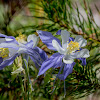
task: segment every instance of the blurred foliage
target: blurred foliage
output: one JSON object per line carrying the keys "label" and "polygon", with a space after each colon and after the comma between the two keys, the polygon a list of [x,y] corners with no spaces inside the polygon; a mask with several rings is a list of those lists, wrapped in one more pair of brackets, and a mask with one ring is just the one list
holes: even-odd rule
{"label": "blurred foliage", "polygon": [[[57,79],[55,82],[54,87],[55,91],[51,94],[53,90],[53,83],[59,70],[59,68],[54,70],[50,69],[47,71],[45,77],[41,76],[37,78],[38,71],[31,60],[29,60],[29,73],[32,84],[34,91],[30,91],[30,100],[74,100],[75,98],[81,100],[80,98],[85,97],[93,93],[94,93],[94,97],[96,93],[100,88],[100,26],[95,22],[94,15],[89,4],[91,0],[88,1],[84,0],[80,0],[80,2],[75,1],[71,0],[33,0],[29,1],[25,0],[16,0],[16,2],[13,0],[8,0],[7,2],[3,2],[6,0],[2,0],[0,7],[1,11],[0,12],[0,32],[5,34],[8,35],[12,35],[16,36],[20,32],[27,35],[32,34],[37,34],[35,30],[43,30],[47,31],[52,32],[52,34],[60,39],[60,36],[56,36],[56,34],[57,30],[62,29],[66,29],[70,32],[72,37],[74,37],[77,35],[82,35],[88,42],[86,47],[90,52],[90,56],[87,60],[87,65],[82,67],[81,62],[82,61],[76,60],[77,64],[74,66],[73,73],[68,76],[65,81],[66,87],[66,95],[64,99],[64,82]],[[13,68],[17,69],[18,65],[16,65],[16,60],[13,65],[9,67],[7,67],[0,71],[0,96],[1,100],[25,100],[26,97],[27,99],[27,86],[28,86],[27,82],[28,80],[23,72],[16,75],[11,75]],[[50,50],[40,41],[39,42],[38,46],[44,50],[48,55],[49,56],[55,52]],[[100,8],[98,8],[95,4],[95,11],[96,9],[99,14],[100,12]],[[23,90],[23,86],[24,88],[26,90]],[[99,91],[98,96],[100,93]],[[23,96],[24,94],[25,98]],[[25,92],[26,94],[23,93]]]}
{"label": "blurred foliage", "polygon": [[[24,25],[23,24],[22,22],[24,18],[25,21],[25,17],[27,14],[28,16],[28,8],[27,7],[28,3],[32,2],[29,0],[1,0],[0,3],[0,32],[7,35],[13,35],[13,36],[17,34],[16,29],[20,28]],[[24,24],[25,22],[24,20]]]}

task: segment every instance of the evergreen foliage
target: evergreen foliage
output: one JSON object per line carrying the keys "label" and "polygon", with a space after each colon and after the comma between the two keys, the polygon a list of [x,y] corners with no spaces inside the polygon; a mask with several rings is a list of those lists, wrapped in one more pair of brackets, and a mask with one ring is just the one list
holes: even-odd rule
{"label": "evergreen foliage", "polygon": [[[38,71],[35,67],[35,66],[30,59],[29,61],[28,68],[29,68],[28,73],[26,69],[25,68],[25,72],[13,75],[11,75],[12,70],[14,70],[18,68],[17,60],[15,60],[14,64],[9,67],[9,66],[3,69],[5,70],[0,70],[0,96],[1,100],[8,100],[7,97],[9,97],[9,100],[22,100],[20,99],[25,100],[25,98],[23,99],[23,94],[27,99],[28,100],[30,98],[30,100],[59,100],[57,99],[62,100],[62,99],[67,100],[68,98],[71,100],[78,99],[80,100],[80,98],[85,97],[93,93],[96,93],[100,88],[100,27],[95,21],[93,13],[89,4],[89,1],[83,0],[80,3],[73,0],[39,0],[39,3],[37,3],[37,0],[31,0],[31,4],[29,1],[28,6],[30,10],[31,14],[33,14],[33,16],[27,16],[27,18],[29,17],[34,18],[32,25],[21,26],[16,29],[16,33],[20,31],[24,34],[26,35],[33,34],[33,33],[37,35],[36,30],[42,30],[50,32],[52,32],[53,35],[61,40],[60,36],[55,35],[58,30],[60,29],[64,29],[68,30],[71,34],[72,37],[75,37],[77,35],[81,35],[87,40],[87,44],[86,48],[90,51],[90,57],[86,59],[87,61],[87,65],[82,67],[81,62],[82,61],[76,60],[76,64],[73,69],[73,72],[66,78],[65,82],[66,90],[65,89],[64,88],[64,81],[61,81],[57,78],[54,85],[53,83],[59,70],[59,68],[54,70],[50,69],[47,71],[45,77],[42,75],[38,77],[36,77],[38,73]],[[42,49],[50,56],[54,53],[55,53],[55,51],[49,50],[40,40],[38,46]],[[30,76],[31,81],[32,79],[32,84],[34,91],[29,91],[31,90],[31,86],[29,86],[29,81],[28,76]],[[1,26],[0,24],[0,30],[5,31],[4,33],[8,35],[10,33],[5,30]],[[100,10],[95,4],[95,9],[97,10],[98,14],[100,14]],[[66,92],[66,95],[64,99],[64,97],[65,90]],[[81,12],[81,8],[82,10],[84,12]],[[34,20],[36,20],[35,24]],[[27,73],[26,75],[23,73]],[[27,98],[27,94],[28,96],[29,98]],[[100,94],[99,92],[98,95]]]}

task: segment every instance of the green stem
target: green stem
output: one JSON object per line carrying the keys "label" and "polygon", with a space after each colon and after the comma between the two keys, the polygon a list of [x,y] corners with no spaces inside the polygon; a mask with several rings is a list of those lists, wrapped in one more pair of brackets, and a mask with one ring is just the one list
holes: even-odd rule
{"label": "green stem", "polygon": [[20,74],[19,78],[22,90],[24,96],[24,100],[25,100],[25,92],[22,79],[21,75]]}
{"label": "green stem", "polygon": [[25,67],[25,71],[28,83],[27,82],[28,88],[28,97],[27,95],[28,99],[29,100],[29,93],[30,89],[29,82],[29,71],[28,64],[26,60],[27,59],[24,59]]}

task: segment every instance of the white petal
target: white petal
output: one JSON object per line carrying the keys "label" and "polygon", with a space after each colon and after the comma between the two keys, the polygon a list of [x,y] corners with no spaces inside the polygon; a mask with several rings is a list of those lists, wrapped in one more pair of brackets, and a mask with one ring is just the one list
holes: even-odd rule
{"label": "white petal", "polygon": [[20,42],[19,43],[19,47],[25,47],[25,44]]}
{"label": "white petal", "polygon": [[30,35],[29,35],[27,39],[28,43],[29,42],[32,40],[34,43],[33,47],[37,46],[39,39],[39,37],[34,34]]}
{"label": "white petal", "polygon": [[25,53],[27,53],[27,48],[20,47],[18,51],[17,52],[19,55]]}
{"label": "white petal", "polygon": [[52,44],[53,46],[59,53],[64,54],[65,52],[65,51],[59,44],[56,40],[52,40]]}
{"label": "white petal", "polygon": [[17,53],[18,50],[17,50],[13,48],[8,48],[9,50],[9,56],[4,58],[3,57],[3,61],[4,61],[13,56]]}
{"label": "white petal", "polygon": [[1,43],[6,41],[5,38],[0,38],[0,43]]}
{"label": "white petal", "polygon": [[11,57],[18,52],[17,51],[17,50],[12,48],[9,48],[9,57]]}
{"label": "white petal", "polygon": [[65,58],[64,56],[63,61],[64,63],[69,64],[73,63],[75,61],[72,59],[65,59]]}
{"label": "white petal", "polygon": [[61,34],[62,42],[62,46],[65,50],[67,47],[70,35],[70,33],[66,30],[61,30]]}
{"label": "white petal", "polygon": [[1,43],[0,46],[0,48],[14,48],[18,49],[19,47],[20,46],[14,43]]}
{"label": "white petal", "polygon": [[5,38],[6,41],[12,41],[14,39],[9,38]]}
{"label": "white petal", "polygon": [[74,41],[78,42],[80,47],[82,47],[86,46],[87,42],[87,40],[86,40],[80,35],[76,36],[76,37]]}
{"label": "white petal", "polygon": [[86,58],[90,56],[89,54],[89,50],[87,49],[82,49],[81,51],[73,53],[70,55],[70,58],[74,59],[75,58]]}

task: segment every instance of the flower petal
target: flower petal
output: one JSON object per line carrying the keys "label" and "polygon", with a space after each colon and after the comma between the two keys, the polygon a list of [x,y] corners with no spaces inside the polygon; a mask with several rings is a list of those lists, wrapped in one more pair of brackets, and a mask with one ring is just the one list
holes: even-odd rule
{"label": "flower petal", "polygon": [[11,36],[3,35],[5,34],[0,34],[0,43],[4,42],[7,43],[13,42],[14,43],[18,44],[18,43],[15,38],[16,37]]}
{"label": "flower petal", "polygon": [[49,49],[53,50],[57,51],[56,50],[53,46],[52,44],[52,40],[56,40],[59,44],[60,46],[61,44],[60,40],[56,38],[49,32],[39,30],[35,31],[37,32],[40,38],[44,44],[46,44]]}
{"label": "flower petal", "polygon": [[15,48],[17,51],[19,48],[18,44],[16,44],[12,42],[10,43],[0,43],[0,48]]}
{"label": "flower petal", "polygon": [[5,37],[3,38],[7,37],[8,37],[8,36],[0,33],[0,37]]}
{"label": "flower petal", "polygon": [[14,40],[11,38],[5,38],[5,39],[7,42],[12,41]]}
{"label": "flower petal", "polygon": [[39,76],[43,74],[56,63],[51,61],[53,60],[49,59],[47,60],[45,60],[42,65],[39,71],[38,76]]}
{"label": "flower petal", "polygon": [[73,64],[65,64],[63,72],[63,74],[59,74],[58,77],[59,79],[64,80],[65,80],[68,75],[72,73],[73,69],[74,64],[75,66],[75,62],[71,63]]}
{"label": "flower petal", "polygon": [[82,61],[82,65],[85,66],[86,64],[86,58],[77,58]]}
{"label": "flower petal", "polygon": [[41,57],[40,56],[40,55],[37,50],[36,50],[33,48],[27,48],[26,53],[26,54],[30,56],[31,60],[36,64],[37,64],[36,68],[37,66],[39,68],[42,64],[43,61]]}
{"label": "flower petal", "polygon": [[56,35],[61,35],[61,29],[57,31]]}
{"label": "flower petal", "polygon": [[16,54],[17,50],[13,48],[9,48],[9,57],[11,57]]}
{"label": "flower petal", "polygon": [[89,50],[87,49],[82,49],[82,50],[78,52],[72,53],[71,54],[69,58],[71,59],[72,57],[72,59],[79,58],[87,58],[91,55],[89,55]]}
{"label": "flower petal", "polygon": [[55,62],[54,66],[52,67],[55,68],[60,67],[62,64],[62,59],[64,55],[61,55],[60,53],[56,53],[54,54],[49,58],[53,60],[53,62]]}
{"label": "flower petal", "polygon": [[11,65],[15,59],[18,55],[19,54],[15,54],[15,55],[11,57],[6,60],[3,61],[0,65],[0,70],[1,70],[5,67]]}
{"label": "flower petal", "polygon": [[62,42],[62,46],[65,50],[66,49],[69,41],[70,33],[68,31],[64,30],[62,30],[61,33]]}
{"label": "flower petal", "polygon": [[[36,52],[37,53],[38,53],[37,57],[38,55],[37,60],[31,57],[31,58],[35,64],[36,68],[38,68],[39,69],[43,62],[48,59],[48,57],[46,53],[41,49],[39,47],[35,47],[34,49]],[[38,57],[41,61],[40,66],[37,61],[38,59]]]}
{"label": "flower petal", "polygon": [[29,42],[32,40],[34,44],[33,47],[37,46],[37,45],[39,41],[39,37],[34,34],[30,35],[29,35],[27,39],[28,43]]}
{"label": "flower petal", "polygon": [[34,42],[31,40],[25,44],[27,47],[33,47]]}
{"label": "flower petal", "polygon": [[72,41],[74,41],[74,38],[73,37],[69,37],[69,42]]}
{"label": "flower petal", "polygon": [[65,57],[67,56],[63,57],[63,62],[66,64],[71,64],[75,61],[73,59],[69,59],[69,57]]}
{"label": "flower petal", "polygon": [[5,38],[0,38],[0,43],[5,42]]}
{"label": "flower petal", "polygon": [[[57,31],[56,35],[61,35],[61,29]],[[74,38],[73,37],[69,37],[69,42],[72,41],[74,41]]]}
{"label": "flower petal", "polygon": [[52,44],[53,46],[59,53],[64,54],[65,52],[65,51],[59,44],[56,40],[52,40]]}
{"label": "flower petal", "polygon": [[0,33],[0,37],[3,38],[4,38],[8,39],[9,42],[9,39],[15,39],[16,38],[12,36],[8,36]]}
{"label": "flower petal", "polygon": [[43,61],[46,61],[44,60],[48,59],[48,57],[46,53],[41,49],[39,47],[35,47],[34,50],[39,54]]}
{"label": "flower petal", "polygon": [[86,40],[80,35],[76,36],[76,37],[74,41],[78,42],[80,47],[82,47],[86,46],[87,42],[87,40]]}
{"label": "flower petal", "polygon": [[24,53],[27,54],[27,48],[20,47],[17,52],[18,54],[19,55]]}
{"label": "flower petal", "polygon": [[48,69],[52,67],[55,68],[60,67],[62,64],[62,57],[64,56],[58,53],[53,54],[49,59],[48,59],[44,61],[39,71],[39,74],[37,75],[41,75],[45,73]]}

